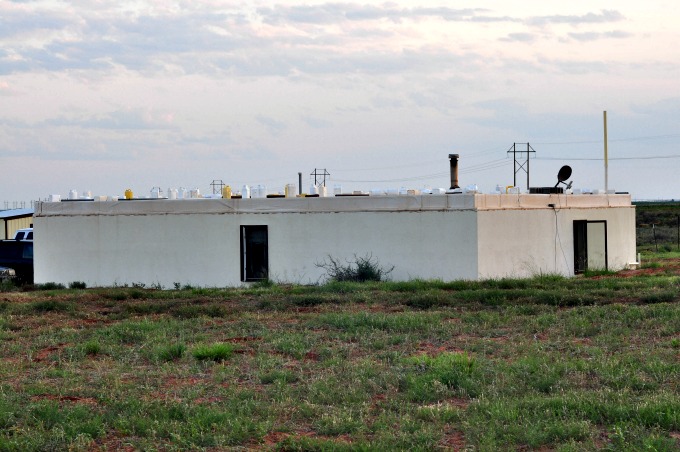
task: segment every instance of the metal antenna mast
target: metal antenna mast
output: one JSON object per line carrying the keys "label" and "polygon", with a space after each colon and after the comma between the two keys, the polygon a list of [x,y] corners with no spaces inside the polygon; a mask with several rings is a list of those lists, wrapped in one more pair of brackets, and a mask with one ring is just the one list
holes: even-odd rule
{"label": "metal antenna mast", "polygon": [[213,180],[211,184],[210,185],[212,188],[212,193],[215,194],[221,194],[222,190],[225,185],[222,180]]}
{"label": "metal antenna mast", "polygon": [[315,185],[319,185],[319,181],[321,181],[322,185],[326,187],[326,177],[330,175],[325,168],[323,169],[319,169],[315,168],[313,172],[309,174],[314,176],[314,183]]}
{"label": "metal antenna mast", "polygon": [[[526,143],[514,143],[507,152],[513,154],[514,163],[514,167],[513,186],[517,186],[517,174],[521,169],[526,173],[527,181],[527,190],[529,190],[529,185],[530,167],[529,169],[530,154],[537,152],[532,148],[528,142]],[[526,150],[521,149],[517,150],[517,145],[523,145],[526,144]],[[526,159],[522,161],[518,160],[518,153],[521,160],[522,155],[526,154]]]}

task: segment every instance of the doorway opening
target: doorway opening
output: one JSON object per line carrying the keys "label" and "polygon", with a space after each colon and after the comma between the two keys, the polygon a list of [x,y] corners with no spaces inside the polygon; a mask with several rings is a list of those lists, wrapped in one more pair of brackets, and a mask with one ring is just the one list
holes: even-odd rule
{"label": "doorway opening", "polygon": [[241,281],[247,282],[254,281],[260,281],[268,278],[268,227],[266,226],[241,226]]}
{"label": "doorway opening", "polygon": [[575,220],[573,223],[574,245],[574,270],[575,274],[579,274],[589,270],[608,270],[607,241],[607,222],[604,220],[597,221]]}

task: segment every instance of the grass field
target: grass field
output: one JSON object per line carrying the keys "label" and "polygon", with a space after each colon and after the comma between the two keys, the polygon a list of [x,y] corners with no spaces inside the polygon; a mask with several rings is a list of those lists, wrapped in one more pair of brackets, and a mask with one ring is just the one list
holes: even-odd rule
{"label": "grass field", "polygon": [[530,280],[499,280],[478,282],[338,283],[309,287],[269,285],[247,289],[186,288],[162,291],[136,287],[0,292],[0,450],[193,450],[197,449],[358,450],[671,450],[680,450],[680,264],[659,254],[638,272],[567,279],[547,274]]}

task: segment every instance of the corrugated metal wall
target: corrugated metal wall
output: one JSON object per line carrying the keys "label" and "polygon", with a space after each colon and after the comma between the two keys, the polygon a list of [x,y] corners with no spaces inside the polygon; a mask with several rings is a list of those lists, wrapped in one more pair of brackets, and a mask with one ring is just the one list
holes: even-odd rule
{"label": "corrugated metal wall", "polygon": [[33,217],[29,216],[27,217],[19,218],[8,220],[0,220],[0,233],[4,235],[3,239],[10,239],[14,238],[15,232],[20,229],[29,228],[33,222]]}

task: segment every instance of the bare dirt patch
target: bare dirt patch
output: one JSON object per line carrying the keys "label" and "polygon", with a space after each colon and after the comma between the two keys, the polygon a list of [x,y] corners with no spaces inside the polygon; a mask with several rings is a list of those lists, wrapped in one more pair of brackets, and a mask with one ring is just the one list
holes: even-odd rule
{"label": "bare dirt patch", "polygon": [[668,275],[680,275],[680,258],[662,258],[653,262],[658,262],[659,266],[652,268],[643,268],[622,270],[612,275],[602,275],[594,276],[590,279],[599,279],[615,277],[620,278],[630,278],[639,276]]}
{"label": "bare dirt patch", "polygon": [[447,432],[439,444],[440,447],[445,450],[458,451],[462,451],[466,449],[466,445],[465,438],[463,433],[459,431],[450,431],[452,432]]}
{"label": "bare dirt patch", "polygon": [[33,362],[40,362],[44,361],[51,356],[54,352],[59,352],[65,347],[71,345],[67,343],[61,343],[54,346],[47,347],[42,349],[35,353],[33,357]]}
{"label": "bare dirt patch", "polygon": [[65,396],[61,395],[47,394],[41,394],[30,397],[35,401],[46,400],[50,400],[59,402],[61,404],[67,403],[80,404],[86,405],[95,406],[99,404],[97,400],[93,398],[89,397]]}

